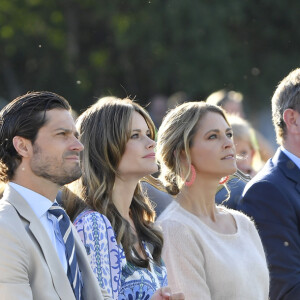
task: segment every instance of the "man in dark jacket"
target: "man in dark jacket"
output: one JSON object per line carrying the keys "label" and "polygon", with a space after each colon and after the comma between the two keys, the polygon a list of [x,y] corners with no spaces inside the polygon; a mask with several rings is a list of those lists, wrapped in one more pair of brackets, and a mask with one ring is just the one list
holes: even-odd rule
{"label": "man in dark jacket", "polygon": [[270,273],[271,280],[270,291],[270,300],[291,300],[300,299],[300,168],[300,69],[298,68],[285,77],[276,89],[272,99],[272,107],[273,123],[276,131],[277,141],[280,146],[274,156],[269,160],[261,171],[247,184],[243,194],[243,200],[239,203],[237,208],[243,211],[254,219],[261,237],[266,252]]}

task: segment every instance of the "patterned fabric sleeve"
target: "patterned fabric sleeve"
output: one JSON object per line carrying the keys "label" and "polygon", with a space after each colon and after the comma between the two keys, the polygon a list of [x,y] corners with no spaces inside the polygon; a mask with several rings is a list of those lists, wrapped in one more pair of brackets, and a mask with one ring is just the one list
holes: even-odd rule
{"label": "patterned fabric sleeve", "polygon": [[74,222],[74,224],[85,247],[88,255],[89,261],[93,271],[96,276],[101,287],[107,290],[107,291],[113,299],[118,299],[118,295],[120,287],[121,265],[120,251],[116,241],[114,232],[108,219],[103,215],[94,211],[89,210],[81,213]]}

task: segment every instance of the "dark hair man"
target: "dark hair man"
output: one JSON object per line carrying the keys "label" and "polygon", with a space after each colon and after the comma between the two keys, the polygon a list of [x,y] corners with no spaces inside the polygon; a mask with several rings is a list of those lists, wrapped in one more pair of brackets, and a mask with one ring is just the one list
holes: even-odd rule
{"label": "dark hair man", "polygon": [[7,183],[0,206],[0,299],[35,299],[52,300],[93,299],[97,300],[107,298],[103,296],[86,256],[85,249],[65,212],[58,206],[55,200],[59,187],[75,180],[81,176],[81,171],[79,161],[79,153],[83,150],[83,146],[78,140],[74,122],[70,112],[70,106],[64,98],[54,93],[48,92],[32,92],[17,98],[3,108],[0,114],[0,180]]}

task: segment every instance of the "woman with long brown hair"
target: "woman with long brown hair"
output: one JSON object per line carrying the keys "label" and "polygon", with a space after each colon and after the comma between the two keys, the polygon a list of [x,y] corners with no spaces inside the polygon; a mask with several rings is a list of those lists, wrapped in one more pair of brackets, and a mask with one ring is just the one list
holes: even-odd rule
{"label": "woman with long brown hair", "polygon": [[[101,286],[106,289],[113,299],[168,299],[167,289],[162,290],[167,284],[167,276],[166,269],[161,259],[163,240],[161,232],[153,226],[154,213],[148,200],[141,191],[139,181],[142,177],[157,171],[154,149],[155,145],[155,128],[151,119],[143,108],[129,99],[119,99],[112,97],[105,97],[86,110],[78,119],[77,126],[81,142],[85,148],[82,158],[82,177],[76,182],[69,186],[70,193],[66,193],[64,201],[67,211],[72,218],[86,248],[92,268]],[[170,299],[184,299],[182,294],[173,294]]]}

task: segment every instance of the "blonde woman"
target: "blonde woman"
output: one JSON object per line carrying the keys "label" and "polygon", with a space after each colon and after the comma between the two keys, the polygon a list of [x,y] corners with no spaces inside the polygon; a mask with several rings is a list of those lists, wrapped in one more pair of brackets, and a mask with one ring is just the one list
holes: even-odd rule
{"label": "blonde woman", "polygon": [[[65,194],[64,199],[68,214],[74,219],[74,224],[86,248],[91,266],[102,288],[106,289],[113,299],[184,299],[182,294],[169,295],[166,269],[161,259],[163,240],[161,232],[153,226],[154,213],[150,206],[147,198],[141,192],[139,181],[143,176],[148,175],[157,171],[154,149],[155,145],[155,128],[151,119],[143,108],[129,99],[122,100],[112,97],[105,97],[86,110],[79,118],[77,122],[77,129],[80,135],[80,140],[85,148],[82,159],[82,178],[69,187],[71,192]],[[84,200],[75,202],[76,198]]]}
{"label": "blonde woman", "polygon": [[268,299],[269,277],[264,251],[257,231],[252,221],[241,213],[215,204],[215,193],[220,182],[224,184],[229,174],[233,174],[236,170],[235,149],[232,138],[232,130],[222,109],[219,107],[201,102],[191,102],[182,104],[169,112],[164,119],[158,132],[157,149],[157,157],[161,167],[161,173],[160,178],[169,193],[176,195],[176,200],[171,203],[159,217],[158,221],[163,230],[164,238],[163,257],[167,267],[170,287],[178,287],[184,292],[186,299],[192,300],[197,299],[264,300]]}

